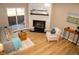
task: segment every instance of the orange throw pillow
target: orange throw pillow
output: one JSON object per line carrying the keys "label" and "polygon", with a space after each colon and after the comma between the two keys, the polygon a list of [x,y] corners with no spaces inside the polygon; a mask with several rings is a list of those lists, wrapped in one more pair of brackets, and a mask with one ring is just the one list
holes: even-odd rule
{"label": "orange throw pillow", "polygon": [[27,34],[24,32],[20,32],[18,35],[19,37],[22,41],[27,39]]}

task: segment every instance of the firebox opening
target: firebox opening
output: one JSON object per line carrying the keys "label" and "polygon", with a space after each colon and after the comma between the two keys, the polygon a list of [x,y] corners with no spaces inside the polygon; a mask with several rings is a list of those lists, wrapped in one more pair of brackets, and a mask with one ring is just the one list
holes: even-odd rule
{"label": "firebox opening", "polygon": [[45,28],[45,21],[33,20],[33,25],[35,33],[36,32],[44,32]]}

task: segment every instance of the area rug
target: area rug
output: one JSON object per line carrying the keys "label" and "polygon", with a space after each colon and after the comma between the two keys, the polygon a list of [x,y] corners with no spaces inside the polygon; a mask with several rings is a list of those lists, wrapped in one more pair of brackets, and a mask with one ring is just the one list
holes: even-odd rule
{"label": "area rug", "polygon": [[22,47],[16,51],[14,51],[10,53],[7,54],[9,55],[13,55],[25,49],[35,45],[31,40],[30,38],[27,38],[27,40],[22,41]]}

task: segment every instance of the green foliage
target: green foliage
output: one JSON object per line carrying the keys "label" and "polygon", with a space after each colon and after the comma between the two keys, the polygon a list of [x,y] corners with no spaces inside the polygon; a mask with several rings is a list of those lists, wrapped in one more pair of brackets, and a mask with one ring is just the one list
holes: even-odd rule
{"label": "green foliage", "polygon": [[70,16],[67,17],[67,22],[73,23],[79,25],[79,18],[74,17]]}

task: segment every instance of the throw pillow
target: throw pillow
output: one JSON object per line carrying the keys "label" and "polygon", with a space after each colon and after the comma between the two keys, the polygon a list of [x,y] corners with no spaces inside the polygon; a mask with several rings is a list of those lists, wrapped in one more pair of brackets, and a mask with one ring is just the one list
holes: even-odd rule
{"label": "throw pillow", "polygon": [[51,34],[55,34],[56,32],[55,28],[54,27],[51,31]]}
{"label": "throw pillow", "polygon": [[18,34],[18,35],[21,40],[22,41],[27,39],[27,33],[22,31]]}

